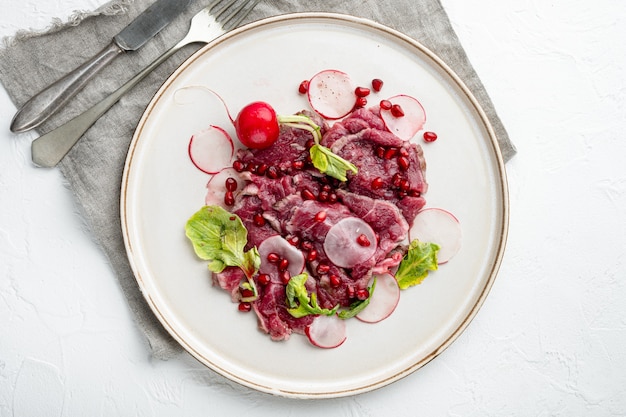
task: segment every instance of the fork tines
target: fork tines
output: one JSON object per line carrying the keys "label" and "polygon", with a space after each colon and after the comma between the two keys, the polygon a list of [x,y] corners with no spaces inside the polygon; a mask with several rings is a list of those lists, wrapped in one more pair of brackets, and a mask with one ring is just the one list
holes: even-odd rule
{"label": "fork tines", "polygon": [[210,14],[218,21],[222,22],[222,26],[223,30],[228,31],[237,27],[245,18],[249,13],[261,0],[216,0],[209,5],[210,9]]}

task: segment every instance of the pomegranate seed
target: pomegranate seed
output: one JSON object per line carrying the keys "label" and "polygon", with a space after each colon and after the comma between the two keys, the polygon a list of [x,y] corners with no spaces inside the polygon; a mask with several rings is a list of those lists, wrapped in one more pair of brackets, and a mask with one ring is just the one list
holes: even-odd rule
{"label": "pomegranate seed", "polygon": [[247,302],[240,302],[238,306],[238,310],[242,312],[247,312],[251,311],[251,304]]}
{"label": "pomegranate seed", "polygon": [[389,148],[385,150],[384,155],[384,159],[390,160],[396,156],[398,152],[397,148]]}
{"label": "pomegranate seed", "polygon": [[257,279],[260,285],[266,285],[270,283],[271,279],[269,274],[259,274]]}
{"label": "pomegranate seed", "polygon": [[408,195],[412,197],[419,197],[421,196],[421,192],[417,190],[409,190]]}
{"label": "pomegranate seed", "polygon": [[256,170],[256,173],[261,176],[265,175],[268,169],[269,168],[267,164],[263,163],[259,165]]}
{"label": "pomegranate seed", "polygon": [[238,172],[243,172],[245,168],[245,166],[243,162],[239,160],[237,160],[233,162],[233,169],[234,169]]}
{"label": "pomegranate seed", "polygon": [[330,185],[329,184],[325,184],[322,186],[322,190],[328,192],[330,192],[332,189]]}
{"label": "pomegranate seed", "polygon": [[307,149],[309,149],[315,145],[315,141],[313,139],[309,139],[309,141],[308,139],[305,145]]}
{"label": "pomegranate seed", "polygon": [[228,191],[225,193],[224,200],[225,205],[229,206],[233,206],[235,202],[234,195],[232,191]]}
{"label": "pomegranate seed", "polygon": [[383,185],[383,179],[380,177],[376,177],[371,183],[371,188],[374,189],[380,189]]}
{"label": "pomegranate seed", "polygon": [[409,167],[410,163],[408,158],[403,156],[399,156],[397,161],[400,168],[401,169],[406,171]]}
{"label": "pomegranate seed", "polygon": [[267,177],[271,179],[275,179],[279,177],[279,169],[275,166],[270,166],[267,171],[266,174]]}
{"label": "pomegranate seed", "polygon": [[356,107],[360,107],[361,108],[366,106],[367,104],[367,99],[364,97],[357,97],[356,102]]}
{"label": "pomegranate seed", "polygon": [[315,215],[314,220],[316,222],[320,222],[318,223],[324,222],[327,216],[327,213],[324,211],[320,211]]}
{"label": "pomegranate seed", "polygon": [[257,164],[253,162],[249,162],[246,167],[246,170],[252,173],[256,173],[258,169],[258,165]]}
{"label": "pomegranate seed", "polygon": [[253,221],[256,226],[261,227],[265,225],[266,223],[266,221],[264,217],[260,213],[256,213],[253,217]]}
{"label": "pomegranate seed", "polygon": [[397,104],[393,104],[391,108],[391,114],[395,117],[399,118],[404,116],[404,112],[401,106]]}
{"label": "pomegranate seed", "polygon": [[292,246],[296,246],[297,247],[300,242],[300,238],[298,236],[294,235],[287,238],[288,244],[289,242]]}
{"label": "pomegranate seed", "polygon": [[238,185],[236,180],[234,178],[230,177],[228,177],[225,181],[225,187],[227,191],[231,191],[232,192],[236,191]]}
{"label": "pomegranate seed", "polygon": [[301,191],[301,197],[305,200],[316,200],[316,197],[314,193],[307,188],[306,188]]}
{"label": "pomegranate seed", "polygon": [[365,97],[369,95],[370,93],[370,89],[366,87],[357,87],[355,90],[355,95],[358,97]]}
{"label": "pomegranate seed", "polygon": [[368,289],[360,289],[356,291],[356,298],[360,300],[364,300],[368,298],[369,297],[369,293]]}
{"label": "pomegranate seed", "polygon": [[386,110],[391,110],[392,106],[392,104],[389,100],[383,99],[385,100],[381,100],[379,104],[381,109]]}
{"label": "pomegranate seed", "polygon": [[392,177],[392,183],[395,187],[399,187],[401,183],[402,179],[401,175],[399,173],[395,173]]}
{"label": "pomegranate seed", "polygon": [[427,131],[428,132],[424,132],[423,137],[426,142],[432,142],[436,140],[437,138],[437,134],[433,132]]}
{"label": "pomegranate seed", "polygon": [[337,287],[341,284],[341,280],[339,276],[332,274],[334,275],[330,275],[329,279],[330,281],[330,285],[333,287]]}
{"label": "pomegranate seed", "polygon": [[329,193],[330,192],[322,190],[319,194],[318,196],[318,200],[321,202],[326,202],[328,201]]}
{"label": "pomegranate seed", "polygon": [[301,247],[302,245],[302,249],[306,251],[309,251],[314,248],[313,247],[312,243],[309,241],[303,241]]}
{"label": "pomegranate seed", "polygon": [[371,244],[370,240],[369,240],[365,234],[360,234],[357,238],[356,240],[359,245],[365,247],[369,247]]}
{"label": "pomegranate seed", "polygon": [[349,298],[354,298],[355,296],[355,291],[354,287],[350,286],[347,289],[347,294]]}
{"label": "pomegranate seed", "polygon": [[401,191],[405,191],[405,192],[409,190],[410,186],[410,184],[408,180],[407,179],[403,179],[400,183],[400,187]]}
{"label": "pomegranate seed", "polygon": [[289,271],[285,270],[281,272],[281,280],[283,284],[287,285],[289,282],[291,278]]}
{"label": "pomegranate seed", "polygon": [[309,81],[307,80],[305,80],[301,82],[298,89],[299,93],[303,94],[307,93],[309,86]]}
{"label": "pomegranate seed", "polygon": [[235,221],[236,220],[236,216],[232,216],[230,217],[229,218],[230,221]]}
{"label": "pomegranate seed", "polygon": [[338,197],[336,193],[329,193],[328,199],[328,203],[334,204],[335,203],[338,201]]}
{"label": "pomegranate seed", "polygon": [[379,92],[382,88],[383,84],[383,81],[380,79],[376,78],[372,80],[372,87],[375,92]]}
{"label": "pomegranate seed", "polygon": [[330,267],[328,264],[320,263],[317,268],[316,270],[319,275],[322,275],[328,273],[330,269]]}
{"label": "pomegranate seed", "polygon": [[409,153],[408,149],[404,147],[400,147],[402,148],[399,148],[399,152],[400,156],[409,157],[410,154]]}
{"label": "pomegranate seed", "polygon": [[385,148],[381,146],[377,146],[375,150],[375,155],[379,157],[379,158],[383,158],[385,153]]}
{"label": "pomegranate seed", "polygon": [[289,262],[286,258],[282,258],[278,264],[278,269],[281,271],[287,270],[287,269],[289,266]]}
{"label": "pomegranate seed", "polygon": [[242,297],[249,298],[247,297],[252,297],[254,296],[254,292],[250,289],[241,289],[240,292],[242,296]]}
{"label": "pomegranate seed", "polygon": [[268,254],[267,257],[268,262],[273,263],[278,263],[280,260],[280,256],[277,254],[272,252]]}
{"label": "pomegranate seed", "polygon": [[314,249],[313,249],[309,251],[306,257],[307,262],[312,262],[316,260],[318,256],[318,252]]}
{"label": "pomegranate seed", "polygon": [[301,170],[303,169],[305,164],[304,161],[293,161],[292,164],[292,168],[296,170]]}

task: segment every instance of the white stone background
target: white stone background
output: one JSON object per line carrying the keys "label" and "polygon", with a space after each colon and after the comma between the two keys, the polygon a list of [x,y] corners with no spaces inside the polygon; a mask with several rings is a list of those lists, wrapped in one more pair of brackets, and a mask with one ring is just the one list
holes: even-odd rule
{"label": "white stone background", "polygon": [[[423,369],[388,387],[356,397],[318,401],[289,400],[215,384],[211,372],[186,355],[166,362],[151,361],[143,337],[135,326],[114,275],[91,237],[59,171],[37,169],[30,163],[30,144],[35,134],[12,135],[7,128],[16,109],[0,87],[0,409],[0,416],[193,416],[198,415],[309,416],[626,416],[626,148],[626,2],[615,0],[441,0],[471,60],[489,92],[519,152],[507,166],[510,191],[511,220],[508,247],[497,281],[476,319],[451,347]],[[105,0],[0,0],[0,36],[11,35],[21,28],[45,29],[53,17],[67,18],[74,10],[94,9]]]}

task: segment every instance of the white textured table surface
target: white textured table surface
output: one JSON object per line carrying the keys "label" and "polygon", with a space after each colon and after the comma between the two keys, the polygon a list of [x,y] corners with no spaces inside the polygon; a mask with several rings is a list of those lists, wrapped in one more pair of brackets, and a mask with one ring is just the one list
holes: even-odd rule
{"label": "white textured table surface", "polygon": [[[0,87],[0,374],[0,416],[193,416],[197,415],[402,416],[626,416],[626,138],[626,3],[612,0],[586,1],[442,0],[454,26],[520,153],[508,164],[511,216],[507,251],[496,283],[477,317],[453,345],[427,366],[393,385],[361,396],[323,401],[288,400],[216,384],[212,373],[186,355],[167,362],[151,362],[143,337],[134,324],[114,275],[93,240],[58,170],[35,169],[30,161],[30,144],[35,134],[12,135],[7,128],[15,109]],[[65,20],[74,10],[96,8],[105,0],[0,0],[0,37],[24,28],[44,29],[55,16]]]}

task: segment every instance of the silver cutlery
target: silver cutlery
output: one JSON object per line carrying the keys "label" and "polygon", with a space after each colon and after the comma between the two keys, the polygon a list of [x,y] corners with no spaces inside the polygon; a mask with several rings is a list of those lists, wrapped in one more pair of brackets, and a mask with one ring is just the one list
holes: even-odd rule
{"label": "silver cutlery", "polygon": [[12,132],[23,132],[38,126],[54,114],[83,88],[90,80],[115,58],[124,52],[137,50],[164,28],[187,7],[191,0],[158,0],[138,16],[127,26],[113,38],[112,42],[92,58],[34,96],[21,107],[13,118],[10,128]]}
{"label": "silver cutlery", "polygon": [[55,167],[71,149],[88,129],[126,93],[157,67],[184,46],[193,43],[208,43],[218,36],[213,29],[216,24],[221,26],[222,30],[226,32],[237,27],[253,8],[258,4],[260,0],[216,0],[199,12],[192,18],[190,28],[185,37],[170,49],[165,52],[139,73],[107,97],[83,113],[52,131],[34,140],[31,146],[32,160],[36,165],[43,167]]}

